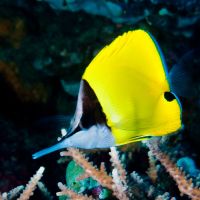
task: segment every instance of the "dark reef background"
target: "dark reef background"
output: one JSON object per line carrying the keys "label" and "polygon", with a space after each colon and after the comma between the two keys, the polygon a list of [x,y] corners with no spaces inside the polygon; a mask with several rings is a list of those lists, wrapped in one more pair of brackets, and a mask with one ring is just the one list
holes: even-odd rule
{"label": "dark reef background", "polygon": [[[69,124],[69,119],[73,116],[76,104],[79,82],[83,72],[97,52],[116,37],[126,31],[140,28],[150,32],[157,40],[165,56],[169,69],[174,65],[178,64],[187,69],[187,76],[192,78],[192,84],[188,86],[187,98],[180,98],[183,106],[183,118],[185,129],[177,137],[178,142],[173,144],[181,144],[184,153],[175,153],[181,157],[188,156],[195,161],[197,169],[200,169],[200,111],[200,92],[199,73],[200,55],[199,51],[200,43],[200,0],[170,0],[166,1],[152,0],[111,0],[107,1],[101,0],[97,1],[85,0],[80,1],[76,0],[40,0],[0,0],[0,142],[0,191],[5,192],[19,185],[24,185],[40,166],[46,167],[43,181],[54,196],[57,190],[57,182],[64,181],[66,164],[58,164],[59,152],[54,153],[37,160],[32,160],[32,154],[41,149],[56,143],[61,128],[67,128]],[[133,162],[126,167],[128,173],[134,170],[144,173],[148,166],[148,159],[143,150],[136,154]],[[107,152],[98,153],[96,160],[107,159]],[[42,199],[38,190],[31,199]],[[166,150],[170,153],[176,152],[176,145]],[[181,78],[181,85],[187,84],[186,80]],[[189,199],[186,197],[177,197],[177,199]],[[175,190],[174,194],[179,193]]]}

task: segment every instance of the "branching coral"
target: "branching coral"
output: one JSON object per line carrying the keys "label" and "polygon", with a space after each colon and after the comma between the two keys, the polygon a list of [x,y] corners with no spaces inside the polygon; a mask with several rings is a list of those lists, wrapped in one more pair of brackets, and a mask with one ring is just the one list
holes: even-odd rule
{"label": "branching coral", "polygon": [[[112,171],[112,176],[107,174],[106,169],[103,162],[101,162],[100,169],[93,165],[93,163],[89,162],[87,157],[79,150],[74,148],[70,148],[66,151],[61,152],[61,156],[68,156],[72,157],[75,162],[85,170],[76,178],[80,180],[85,179],[91,179],[95,180],[99,183],[94,187],[100,188],[104,187],[109,189],[112,193],[112,198],[116,198],[122,200],[127,200],[132,199],[136,200],[141,199],[145,200],[149,199],[162,200],[175,200],[175,198],[171,196],[169,192],[165,191],[165,188],[160,187],[160,177],[157,178],[156,182],[150,177],[144,175],[134,171],[128,177],[126,171],[121,162],[118,151],[117,152],[116,147],[112,147],[110,153],[109,152],[111,158],[110,160],[113,168]],[[150,157],[155,156],[156,159],[160,161],[167,171],[175,181],[181,194],[186,194],[190,198],[194,200],[200,200],[200,189],[193,186],[193,179],[187,180],[185,173],[180,170],[170,159],[169,156],[162,152],[158,142],[158,140],[151,140],[145,143],[151,151],[149,153]],[[25,200],[29,199],[38,184],[40,189],[42,187],[41,191],[45,190],[43,192],[49,195],[45,195],[48,199],[52,199],[52,197],[48,192],[43,183],[41,185],[39,181],[42,176],[44,169],[42,166],[33,177],[27,185],[25,189],[18,199],[19,200]],[[96,196],[92,193],[88,193],[86,189],[85,192],[81,191],[80,193],[72,188],[66,187],[63,183],[58,183],[58,187],[59,187],[61,191],[57,192],[57,196],[67,196],[71,199],[89,200],[99,198]],[[10,200],[17,197],[23,188],[22,186],[12,190],[8,193],[4,193],[0,196],[0,200]],[[153,165],[150,164],[150,168],[155,171],[157,170],[155,160],[153,160]],[[159,171],[155,172],[159,174]],[[85,183],[88,184],[87,180]]]}
{"label": "branching coral", "polygon": [[53,200],[53,196],[51,194],[48,190],[44,183],[40,181],[37,183],[37,185],[39,189],[42,193],[45,198],[49,200]]}
{"label": "branching coral", "polygon": [[[112,147],[110,153],[111,158],[110,160],[113,168],[112,171],[112,176],[108,175],[105,167],[103,162],[101,162],[100,169],[93,165],[83,153],[77,149],[73,148],[70,148],[66,151],[61,152],[61,156],[68,156],[72,157],[75,162],[84,170],[77,179],[81,180],[84,179],[91,179],[95,180],[100,184],[96,184],[97,188],[100,188],[104,187],[109,189],[112,193],[112,198],[116,198],[122,200],[127,200],[132,199],[137,200],[141,199],[145,200],[149,199],[162,200],[175,200],[175,197],[172,197],[169,192],[165,192],[165,188],[160,187],[160,177],[157,178],[156,182],[150,177],[144,175],[134,171],[128,177],[119,157],[119,154],[115,147]],[[155,156],[156,159],[160,161],[167,171],[175,181],[181,194],[186,194],[190,198],[194,200],[200,200],[200,189],[194,186],[191,179],[187,181],[186,175],[170,160],[169,156],[162,152],[159,145],[157,140],[152,140],[145,143],[151,151],[149,153],[150,157]],[[42,166],[38,171],[33,177],[27,185],[24,191],[17,200],[25,200],[29,199],[37,185],[44,190],[44,193],[48,193],[47,199],[52,199],[52,197],[45,188],[44,184],[40,184],[39,180],[42,176],[44,169]],[[89,190],[81,191],[80,193],[72,188],[66,187],[63,183],[58,183],[58,187],[59,187],[61,191],[57,192],[57,196],[67,196],[71,199],[89,200],[99,198],[96,196],[92,193],[88,193]],[[21,186],[15,189],[14,189],[8,193],[4,193],[0,196],[0,200],[11,200],[10,196],[17,196],[21,191],[23,187]],[[153,160],[153,165],[149,164],[151,168],[156,168],[151,170],[157,170],[155,160]],[[85,183],[88,184],[87,180]],[[156,172],[159,173],[159,170]]]}
{"label": "branching coral", "polygon": [[61,156],[69,156],[73,157],[73,158],[76,162],[78,164],[85,169],[85,171],[88,175],[92,177],[99,182],[102,186],[107,187],[107,188],[112,190],[112,177],[108,176],[106,172],[102,170],[101,171],[97,169],[97,168],[92,165],[92,163],[88,162],[88,160],[83,153],[82,153],[77,149],[73,148],[69,148],[68,151],[61,152]]}
{"label": "branching coral", "polygon": [[41,178],[43,174],[45,168],[44,167],[40,167],[38,171],[36,173],[30,180],[28,184],[27,184],[25,189],[17,200],[27,200],[29,199],[32,194],[33,196],[33,192],[36,188],[37,184]]}
{"label": "branching coral", "polygon": [[58,183],[58,187],[60,188],[61,192],[57,192],[57,195],[60,196],[65,195],[69,196],[72,200],[74,199],[74,200],[78,199],[79,200],[90,200],[94,199],[91,197],[85,196],[87,195],[82,195],[78,194],[75,192],[71,190],[67,189],[67,187],[61,183]]}
{"label": "branching coral", "polygon": [[[30,180],[23,192],[21,194],[19,198],[16,199],[18,200],[27,200],[32,196],[34,191],[36,188],[39,181],[43,175],[44,169],[45,169],[44,167],[40,167],[38,171],[36,173]],[[22,186],[18,186],[7,193],[3,193],[1,197],[1,193],[0,196],[0,200],[11,200],[16,198],[24,187]]]}
{"label": "branching coral", "polygon": [[117,152],[116,147],[111,147],[110,150],[111,150],[109,154],[110,154],[111,158],[111,162],[113,167],[116,168],[119,174],[119,177],[122,183],[124,188],[126,189],[127,187],[126,172],[119,159],[118,150]]}
{"label": "branching coral", "polygon": [[22,186],[17,186],[17,187],[11,190],[7,193],[3,193],[3,197],[1,198],[11,200],[12,199],[16,199],[17,196],[21,193],[24,188],[24,186],[20,185]]}
{"label": "branching coral", "polygon": [[[144,180],[136,171],[132,172],[130,177],[127,183],[127,173],[122,165],[117,151],[115,147],[112,147],[110,153],[111,158],[110,160],[112,164],[113,168],[112,173],[112,177],[107,174],[104,166],[102,163],[99,171],[91,162],[89,162],[85,155],[77,149],[69,148],[68,151],[61,152],[61,156],[71,156],[77,164],[81,166],[86,172],[81,176],[82,179],[86,178],[91,177],[100,183],[104,187],[108,188],[116,198],[121,200],[136,199],[141,199],[171,200],[175,200],[175,197],[171,197],[169,193],[163,190],[163,188],[159,186],[157,181],[159,181],[157,168],[155,158],[160,161],[175,181],[181,194],[185,194],[194,200],[200,199],[200,189],[193,186],[192,180],[187,180],[185,175],[170,159],[167,155],[160,150],[157,139],[146,142],[146,143],[150,150],[149,154],[150,162],[150,168],[148,176],[151,170],[154,176],[145,177]],[[59,187],[62,191],[56,194],[59,195],[67,195],[71,197],[76,199],[80,196],[80,199],[90,199],[91,197],[81,195],[67,188],[63,184],[59,183]],[[153,163],[152,165],[151,160]]]}
{"label": "branching coral", "polygon": [[114,167],[113,172],[112,170],[113,182],[113,191],[115,196],[119,199],[127,200],[128,199],[127,195],[125,191],[126,191],[128,187],[127,184],[126,176],[126,172],[122,165],[120,159],[119,161],[119,156],[115,146],[110,148],[111,149],[110,153],[112,166]]}
{"label": "branching coral", "polygon": [[180,194],[185,194],[187,195],[194,200],[199,200],[200,198],[200,189],[195,187],[194,186],[192,180],[193,179],[187,180],[187,179],[185,174],[170,160],[169,156],[165,154],[160,150],[158,145],[158,141],[152,140],[153,141],[148,141],[147,144],[150,150],[155,157],[156,155],[156,157],[166,169],[167,171],[175,181],[176,182],[180,192],[182,193]]}
{"label": "branching coral", "polygon": [[148,169],[147,173],[148,175],[151,179],[153,183],[155,183],[158,177],[156,165],[155,163],[156,161],[154,157],[155,156],[153,156],[151,151],[149,151],[148,154],[150,167]]}
{"label": "branching coral", "polygon": [[[95,180],[99,182],[102,186],[107,188],[110,189],[117,198],[123,200],[127,200],[129,199],[126,193],[127,188],[126,177],[126,172],[121,163],[119,159],[118,154],[115,148],[111,148],[111,154],[110,152],[112,165],[114,166],[113,173],[113,177],[110,176],[106,173],[104,165],[101,165],[101,166],[100,170],[93,166],[93,164],[89,162],[85,155],[82,153],[77,149],[73,148],[69,148],[68,151],[61,152],[61,156],[71,156],[76,162],[78,164],[84,169],[85,169],[85,173],[90,176]],[[70,197],[74,198],[76,194],[72,191],[64,187],[63,186],[63,185],[59,183],[59,187],[64,192],[58,193],[57,194],[57,195],[61,195],[65,194],[70,196]],[[82,198],[86,198],[83,195]]]}

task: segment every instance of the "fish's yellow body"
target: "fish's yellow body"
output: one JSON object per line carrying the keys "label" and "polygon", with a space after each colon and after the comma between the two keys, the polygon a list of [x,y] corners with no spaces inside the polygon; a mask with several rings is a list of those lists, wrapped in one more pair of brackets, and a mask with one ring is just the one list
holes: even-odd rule
{"label": "fish's yellow body", "polygon": [[171,89],[169,84],[168,75],[162,55],[157,44],[151,35],[142,30],[136,30],[124,34],[115,39],[110,45],[105,47],[93,60],[86,69],[82,77],[78,98],[76,111],[67,135],[58,143],[54,145],[33,154],[33,158],[35,159],[62,148],[75,147],[88,149],[99,148],[107,148],[112,146],[124,144],[145,139],[151,136],[162,136],[176,131],[181,128],[181,107],[178,99]]}
{"label": "fish's yellow body", "polygon": [[172,101],[166,100],[164,96],[165,92],[170,92],[170,87],[164,62],[158,46],[151,36],[146,32],[142,30],[137,30],[125,33],[121,36],[117,37],[111,44],[100,51],[100,52],[93,60],[86,69],[83,75],[83,80],[86,80],[95,93],[98,99],[107,120],[107,124],[111,129],[111,131],[115,139],[116,145],[124,144],[143,139],[149,136],[162,136],[177,131],[181,126],[181,107],[178,100],[176,98]]}

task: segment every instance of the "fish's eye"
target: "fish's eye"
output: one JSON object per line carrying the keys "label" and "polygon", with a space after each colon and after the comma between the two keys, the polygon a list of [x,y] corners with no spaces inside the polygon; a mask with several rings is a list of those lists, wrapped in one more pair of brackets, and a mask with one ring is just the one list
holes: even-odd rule
{"label": "fish's eye", "polygon": [[164,98],[168,101],[170,102],[174,100],[175,99],[176,99],[175,95],[173,93],[169,92],[165,92],[164,94]]}

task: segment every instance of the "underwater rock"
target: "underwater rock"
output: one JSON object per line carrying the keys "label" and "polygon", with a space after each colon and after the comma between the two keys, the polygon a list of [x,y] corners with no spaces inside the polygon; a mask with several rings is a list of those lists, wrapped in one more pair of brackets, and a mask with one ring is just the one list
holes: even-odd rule
{"label": "underwater rock", "polygon": [[[117,23],[121,23],[134,24],[148,16],[151,13],[146,9],[144,9],[140,15],[133,15],[135,14],[130,15],[126,15],[126,11],[125,7],[128,7],[128,3],[125,2],[115,3],[111,1],[107,1],[101,0],[97,1],[89,0],[84,0],[80,1],[74,0],[67,0],[63,2],[62,0],[45,0],[50,6],[53,9],[57,11],[66,10],[73,12],[83,11],[89,14],[102,16],[110,19],[112,22]],[[133,14],[134,12],[136,10],[133,10]]]}
{"label": "underwater rock", "polygon": [[152,4],[164,4],[170,6],[176,7],[176,9],[181,10],[191,10],[199,8],[200,4],[200,1],[198,0],[175,0],[177,1],[171,0],[166,1],[158,0],[151,0]]}

